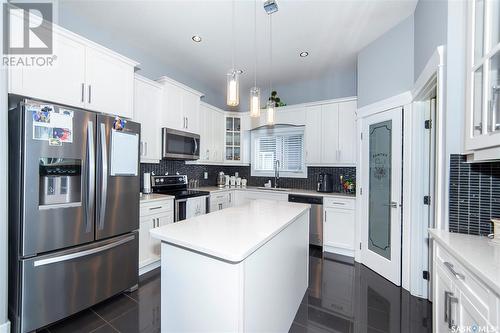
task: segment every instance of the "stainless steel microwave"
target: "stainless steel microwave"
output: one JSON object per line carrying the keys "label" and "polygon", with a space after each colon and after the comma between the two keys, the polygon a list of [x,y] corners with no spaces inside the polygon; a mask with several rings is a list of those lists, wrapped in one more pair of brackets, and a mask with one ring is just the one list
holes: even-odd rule
{"label": "stainless steel microwave", "polygon": [[166,159],[181,160],[195,160],[199,159],[200,141],[200,136],[197,134],[186,132],[168,128],[162,128],[162,158]]}

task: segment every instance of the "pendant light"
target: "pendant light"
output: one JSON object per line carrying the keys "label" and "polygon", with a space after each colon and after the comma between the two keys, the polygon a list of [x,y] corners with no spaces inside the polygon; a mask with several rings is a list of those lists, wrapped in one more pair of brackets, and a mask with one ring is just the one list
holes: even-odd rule
{"label": "pendant light", "polygon": [[[270,30],[270,39],[269,37],[270,43],[270,72],[269,70],[270,76],[269,85],[270,95],[271,97],[272,91],[272,71],[273,67],[272,58],[272,14],[269,14]],[[275,119],[275,104],[272,100],[268,100],[267,105],[267,125],[274,125]]]}
{"label": "pendant light", "polygon": [[257,0],[254,0],[254,52],[255,56],[254,63],[254,85],[250,91],[250,116],[255,118],[260,117],[260,90],[257,86],[257,13]]}
{"label": "pendant light", "polygon": [[239,105],[239,75],[235,68],[234,60],[235,46],[235,0],[233,0],[232,3],[232,69],[226,74],[227,80],[227,105],[235,107]]}

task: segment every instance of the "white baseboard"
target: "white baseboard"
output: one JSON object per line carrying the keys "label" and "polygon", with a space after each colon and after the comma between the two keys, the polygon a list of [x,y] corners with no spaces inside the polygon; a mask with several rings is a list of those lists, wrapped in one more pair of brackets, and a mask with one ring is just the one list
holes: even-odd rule
{"label": "white baseboard", "polygon": [[347,249],[336,247],[329,246],[324,244],[323,249],[326,252],[338,254],[354,258],[354,250]]}
{"label": "white baseboard", "polygon": [[[140,276],[161,266],[161,260],[158,260],[149,264],[139,268],[139,276]],[[2,333],[1,331],[0,333]]]}
{"label": "white baseboard", "polygon": [[0,333],[10,333],[10,321],[8,321],[0,325]]}

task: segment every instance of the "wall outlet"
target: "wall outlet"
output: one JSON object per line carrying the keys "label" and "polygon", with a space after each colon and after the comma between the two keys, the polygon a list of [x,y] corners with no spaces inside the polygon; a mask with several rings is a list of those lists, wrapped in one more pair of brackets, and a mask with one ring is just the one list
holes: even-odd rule
{"label": "wall outlet", "polygon": [[208,173],[206,170],[204,173],[204,178],[205,180],[208,179]]}

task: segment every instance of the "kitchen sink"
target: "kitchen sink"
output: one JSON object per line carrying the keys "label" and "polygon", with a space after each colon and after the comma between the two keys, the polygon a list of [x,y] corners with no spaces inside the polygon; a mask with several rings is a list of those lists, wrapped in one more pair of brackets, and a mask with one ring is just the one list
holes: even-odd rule
{"label": "kitchen sink", "polygon": [[282,188],[266,187],[258,187],[258,189],[268,190],[273,191],[290,191],[290,189],[288,188]]}

